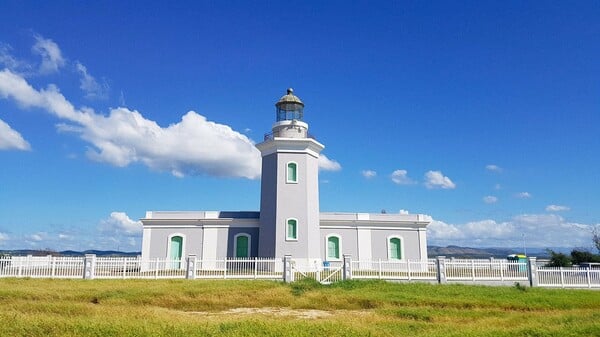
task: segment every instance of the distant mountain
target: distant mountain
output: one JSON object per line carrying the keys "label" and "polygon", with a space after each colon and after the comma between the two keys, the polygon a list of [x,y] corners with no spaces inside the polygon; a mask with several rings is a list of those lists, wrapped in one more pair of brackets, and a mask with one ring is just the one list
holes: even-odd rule
{"label": "distant mountain", "polygon": [[[523,248],[500,248],[496,247],[484,248],[475,248],[450,245],[446,247],[432,246],[428,246],[428,254],[430,258],[434,258],[437,256],[441,256],[470,259],[478,259],[494,257],[495,258],[506,258],[507,255],[514,254],[523,254]],[[549,254],[547,252],[545,248],[526,248],[528,256],[534,256],[540,258],[547,258]],[[563,248],[556,248],[555,251],[561,251],[566,250]]]}
{"label": "distant mountain", "polygon": [[141,252],[134,252],[108,251],[97,250],[75,251],[71,250],[56,252],[58,251],[38,250],[0,250],[0,255],[5,254],[15,256],[25,256],[29,255],[36,256],[45,256],[49,255],[56,256],[83,256],[87,254],[95,254],[96,256],[111,257],[133,257],[141,255]]}

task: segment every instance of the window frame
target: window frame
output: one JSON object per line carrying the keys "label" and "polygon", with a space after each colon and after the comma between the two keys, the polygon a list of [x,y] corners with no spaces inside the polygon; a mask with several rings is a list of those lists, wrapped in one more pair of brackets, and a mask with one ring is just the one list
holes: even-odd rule
{"label": "window frame", "polygon": [[[288,161],[286,164],[286,173],[285,171],[286,177],[286,183],[295,184],[297,184],[299,179],[298,178],[298,163],[294,161]],[[294,169],[295,176],[294,178],[296,179],[290,179],[290,174],[289,169],[290,171],[290,165],[293,165]]]}
{"label": "window frame", "polygon": [[[332,234],[328,234],[325,238],[325,255],[326,261],[341,261],[343,257],[342,250],[342,236],[336,233],[330,233]],[[338,249],[337,254],[338,252],[338,257],[335,257],[329,256],[329,239],[333,237],[337,238],[338,242]]]}
{"label": "window frame", "polygon": [[[235,235],[234,234],[233,254],[234,258],[250,258],[251,256],[251,238],[252,236],[248,233],[239,233]],[[240,237],[246,237],[247,239],[247,252],[246,257],[239,257],[237,256],[238,240]]]}
{"label": "window frame", "polygon": [[[286,241],[298,241],[298,220],[295,218],[287,218],[285,222],[285,233]],[[289,226],[290,226],[289,222],[291,221],[294,221],[294,229],[295,235],[294,237],[290,236]]]}
{"label": "window frame", "polygon": [[[404,242],[403,237],[402,237],[398,235],[392,235],[387,237],[386,247],[388,260],[395,261],[401,261],[405,260],[404,247]],[[390,253],[391,253],[391,244],[393,239],[397,239],[399,242],[400,248],[398,252],[400,254],[400,258],[393,258]]]}

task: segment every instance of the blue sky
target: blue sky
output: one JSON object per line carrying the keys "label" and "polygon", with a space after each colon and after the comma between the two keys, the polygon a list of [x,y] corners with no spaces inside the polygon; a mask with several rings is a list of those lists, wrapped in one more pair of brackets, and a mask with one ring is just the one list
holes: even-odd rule
{"label": "blue sky", "polygon": [[429,226],[429,244],[479,246],[521,246],[524,238],[528,247],[591,247],[590,231],[600,225],[600,126],[600,4],[596,2],[426,2],[246,2],[179,2],[166,4],[2,1],[0,11],[0,249],[28,248],[140,250],[140,220],[147,210],[259,210],[260,158],[253,144],[260,142],[275,118],[274,102],[291,86],[306,105],[305,116],[311,131],[325,147],[320,176],[321,211],[429,213],[435,221]]}

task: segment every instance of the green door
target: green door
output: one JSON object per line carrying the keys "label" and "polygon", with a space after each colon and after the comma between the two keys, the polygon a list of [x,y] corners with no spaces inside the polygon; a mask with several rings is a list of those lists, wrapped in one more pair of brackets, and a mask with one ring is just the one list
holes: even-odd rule
{"label": "green door", "polygon": [[182,257],[183,239],[181,236],[174,236],[171,238],[170,247],[169,257],[171,260],[175,260],[179,262],[173,262],[173,268],[179,269],[180,267],[180,261]]}
{"label": "green door", "polygon": [[236,238],[236,250],[235,257],[238,258],[245,258],[249,257],[248,253],[249,241],[249,237],[245,235],[241,235]]}

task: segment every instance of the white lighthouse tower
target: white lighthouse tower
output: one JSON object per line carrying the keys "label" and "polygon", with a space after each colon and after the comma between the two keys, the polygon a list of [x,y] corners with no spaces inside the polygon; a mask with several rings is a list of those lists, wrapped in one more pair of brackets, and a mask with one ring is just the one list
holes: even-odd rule
{"label": "white lighthouse tower", "polygon": [[308,124],[303,121],[304,103],[296,96],[291,88],[276,104],[276,121],[272,127],[272,132],[266,135],[264,141],[256,145],[262,156],[262,169],[260,214],[259,257],[281,257],[291,254],[298,261],[304,261],[308,266],[320,264],[321,259],[319,213],[318,158],[324,146],[308,135]]}

